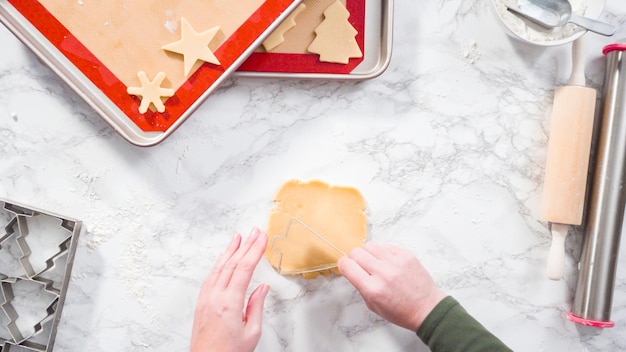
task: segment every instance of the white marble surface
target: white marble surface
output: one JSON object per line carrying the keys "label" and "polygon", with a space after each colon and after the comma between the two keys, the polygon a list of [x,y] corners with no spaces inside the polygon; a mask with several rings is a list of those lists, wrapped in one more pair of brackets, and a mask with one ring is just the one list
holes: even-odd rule
{"label": "white marble surface", "polygon": [[[396,1],[394,55],[389,69],[379,78],[361,83],[239,79],[229,81],[164,143],[144,150],[124,141],[58,78],[2,26],[0,38],[0,197],[42,208],[83,220],[88,230],[80,240],[70,288],[56,342],[56,351],[180,351],[188,349],[193,310],[200,283],[234,231],[248,232],[252,226],[265,227],[273,195],[287,179],[319,179],[360,189],[367,201],[371,240],[400,244],[420,257],[438,283],[515,351],[626,351],[626,241],[622,241],[612,317],[617,326],[600,331],[579,328],[565,318],[573,299],[580,234],[567,237],[566,280],[555,282],[545,279],[544,268],[550,240],[546,224],[537,219],[549,126],[547,118],[555,85],[565,83],[569,70],[569,47],[537,48],[512,40],[501,31],[486,1],[466,0]],[[271,284],[259,351],[426,351],[414,334],[391,325],[368,312],[361,298],[341,276],[306,281],[278,276],[264,261],[252,280]],[[590,85],[601,87],[605,65],[599,49],[613,39],[592,36],[587,71]],[[621,0],[608,0],[602,18],[616,24],[626,23],[626,10]],[[625,28],[615,38],[626,38]]]}

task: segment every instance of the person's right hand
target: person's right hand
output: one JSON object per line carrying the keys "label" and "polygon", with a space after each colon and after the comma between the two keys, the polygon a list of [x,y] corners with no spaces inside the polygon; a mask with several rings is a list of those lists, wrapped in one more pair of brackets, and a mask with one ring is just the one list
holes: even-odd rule
{"label": "person's right hand", "polygon": [[399,247],[387,244],[377,244],[369,242],[362,248],[356,248],[346,257],[342,257],[338,263],[338,268],[341,273],[361,294],[368,308],[390,322],[415,332],[433,309],[446,296],[436,285],[431,277],[416,257],[409,252]]}

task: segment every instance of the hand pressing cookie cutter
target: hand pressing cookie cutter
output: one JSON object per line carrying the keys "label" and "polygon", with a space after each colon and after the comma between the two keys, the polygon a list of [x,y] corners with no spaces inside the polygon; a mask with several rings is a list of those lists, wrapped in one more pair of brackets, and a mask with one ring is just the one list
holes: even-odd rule
{"label": "hand pressing cookie cutter", "polygon": [[302,226],[305,230],[319,239],[331,248],[343,256],[346,256],[347,254],[319,233],[306,224],[297,217],[291,217],[288,223],[284,236],[280,237],[276,237],[272,240],[271,251],[277,254],[279,257],[277,269],[280,275],[296,275],[309,273],[332,269],[336,268],[337,264],[336,262],[318,265],[310,268],[306,268],[299,270],[288,270],[283,268],[283,259],[284,255],[283,251],[277,248],[276,241],[286,241],[294,224]]}
{"label": "hand pressing cookie cutter", "polygon": [[[9,320],[0,327],[0,352],[23,351],[52,352],[57,329],[62,313],[62,309],[66,296],[79,235],[82,227],[82,222],[10,202],[0,199],[0,255],[4,245],[12,239],[22,253],[19,257],[12,255],[10,260],[17,260],[20,264],[20,272],[10,275],[1,271],[4,269],[0,265],[0,313],[0,323]],[[34,269],[32,261],[32,252],[26,238],[36,235],[29,231],[29,222],[34,222],[37,216],[43,217],[59,226],[53,230],[67,232],[67,236],[54,248],[55,254],[43,259],[45,266],[38,270]],[[28,283],[35,283],[34,287],[40,287],[38,293],[42,292],[51,297],[50,301],[46,300],[46,307],[38,316],[39,321],[34,324],[27,335],[17,325],[19,313],[14,306],[17,297],[13,288],[21,282]],[[51,279],[47,276],[61,271],[60,278]],[[57,264],[65,256],[65,265]],[[8,336],[3,335],[3,331],[8,331]],[[51,229],[46,228],[49,234]]]}

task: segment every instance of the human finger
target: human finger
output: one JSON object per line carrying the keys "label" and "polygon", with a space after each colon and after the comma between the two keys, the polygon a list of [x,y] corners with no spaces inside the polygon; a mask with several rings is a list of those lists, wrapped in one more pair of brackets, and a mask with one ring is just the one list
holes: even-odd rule
{"label": "human finger", "polygon": [[373,256],[378,259],[383,260],[392,256],[392,254],[388,249],[388,245],[375,243],[376,242],[368,242],[363,245],[363,249]]}
{"label": "human finger", "polygon": [[363,248],[355,248],[350,252],[349,257],[352,259],[362,268],[369,274],[374,274],[380,270],[380,260],[373,255],[368,251]]}
{"label": "human finger", "polygon": [[223,267],[222,272],[216,283],[216,287],[226,288],[229,284],[234,273],[241,260],[254,244],[260,233],[260,229],[254,228],[249,236],[244,243],[240,245],[238,249],[233,254],[225,263]]}
{"label": "human finger", "polygon": [[226,262],[228,261],[241,245],[241,235],[236,231],[226,249],[223,253],[219,255],[210,272],[203,286],[210,287],[214,286],[220,275]]}
{"label": "human finger", "polygon": [[359,292],[363,292],[371,278],[370,274],[366,271],[355,261],[349,257],[345,257],[340,258],[338,262],[338,268],[340,272]]}
{"label": "human finger", "polygon": [[244,295],[246,290],[249,285],[252,276],[255,269],[264,253],[267,246],[267,236],[263,231],[258,236],[248,252],[244,256],[238,264],[233,274],[231,281],[228,286],[234,290],[237,295]]}
{"label": "human finger", "polygon": [[385,248],[386,251],[395,256],[400,254],[407,253],[407,251],[402,248],[395,245],[389,244],[383,244],[385,245],[381,245]]}
{"label": "human finger", "polygon": [[249,298],[246,310],[245,317],[246,325],[250,327],[254,332],[260,333],[260,328],[261,328],[263,312],[264,304],[265,300],[270,288],[269,285],[263,284],[256,288],[252,293]]}

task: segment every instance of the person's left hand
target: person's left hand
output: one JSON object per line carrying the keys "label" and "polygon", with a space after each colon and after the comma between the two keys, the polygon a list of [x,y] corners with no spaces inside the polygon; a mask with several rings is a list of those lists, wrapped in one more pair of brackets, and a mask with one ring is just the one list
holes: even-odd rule
{"label": "person's left hand", "polygon": [[263,254],[267,245],[267,235],[255,227],[248,238],[242,245],[242,236],[236,233],[225,251],[217,260],[201,289],[196,307],[191,342],[191,352],[219,351],[240,352],[254,351],[260,338],[263,308],[265,298],[269,290],[269,286],[264,284],[257,287],[250,296],[244,312],[245,294],[253,273]]}

